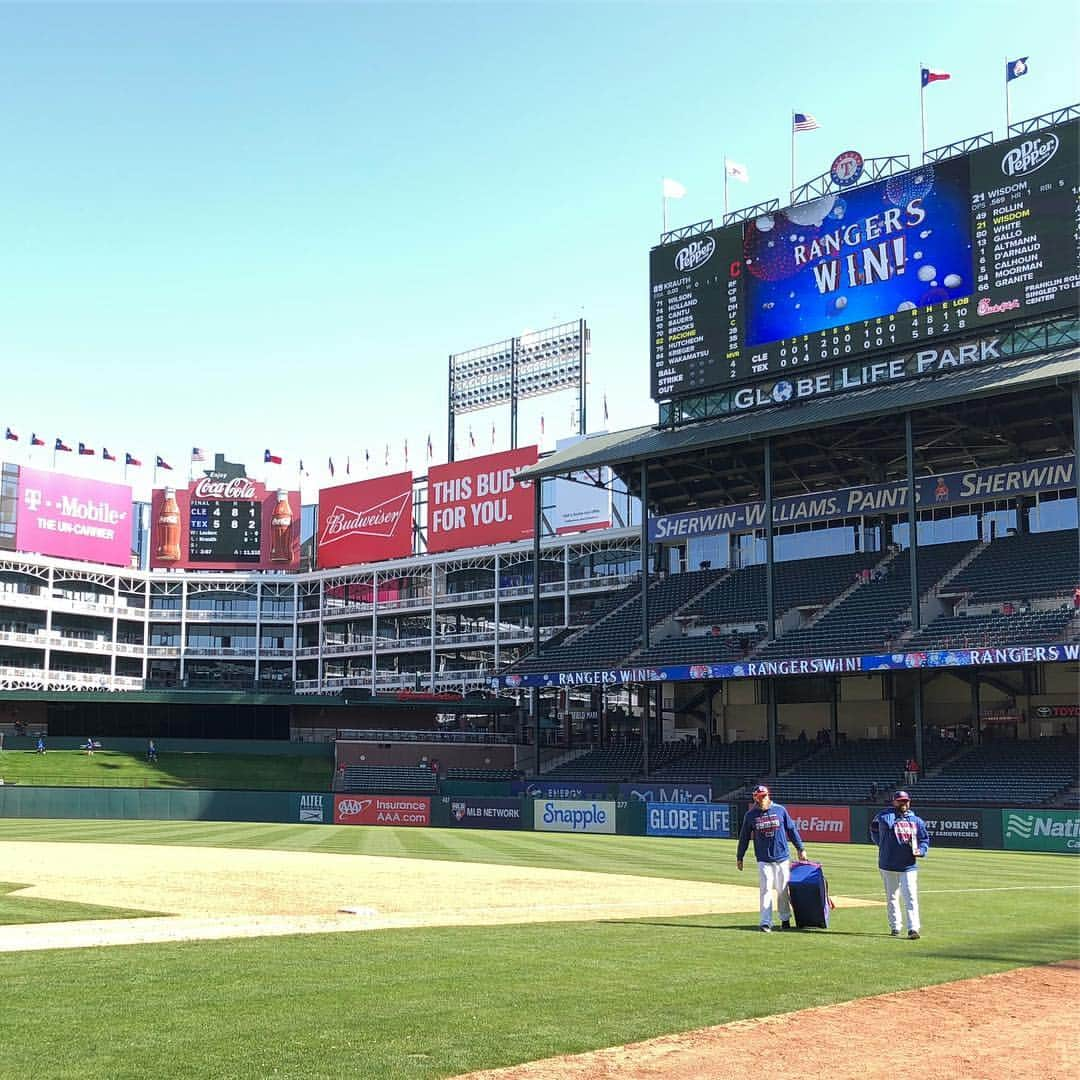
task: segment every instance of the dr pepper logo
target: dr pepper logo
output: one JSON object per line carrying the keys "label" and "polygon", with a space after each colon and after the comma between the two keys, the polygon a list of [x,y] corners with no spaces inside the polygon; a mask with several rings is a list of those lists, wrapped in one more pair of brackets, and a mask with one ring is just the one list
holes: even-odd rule
{"label": "dr pepper logo", "polygon": [[1001,165],[1002,172],[1007,176],[1025,176],[1039,169],[1053,158],[1059,146],[1059,138],[1050,132],[1049,134],[1026,140],[1010,150],[1004,155]]}
{"label": "dr pepper logo", "polygon": [[677,252],[674,262],[675,268],[680,271],[691,271],[704,265],[712,256],[716,249],[716,241],[711,236],[691,242]]}

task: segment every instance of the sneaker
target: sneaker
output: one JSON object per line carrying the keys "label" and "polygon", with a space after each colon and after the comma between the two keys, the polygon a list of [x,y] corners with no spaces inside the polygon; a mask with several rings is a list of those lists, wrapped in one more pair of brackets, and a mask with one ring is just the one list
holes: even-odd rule
{"label": "sneaker", "polygon": [[767,933],[771,933],[772,929],[770,925],[761,925],[760,928],[761,931]]}
{"label": "sneaker", "polygon": [[787,931],[791,929],[791,924],[790,919],[784,919],[781,923],[781,927],[780,927],[782,931]]}
{"label": "sneaker", "polygon": [[919,932],[915,930],[910,930],[908,934],[908,940],[918,940],[921,936]]}
{"label": "sneaker", "polygon": [[900,931],[898,930],[891,930],[890,932],[890,936],[893,937],[899,937],[900,935]]}

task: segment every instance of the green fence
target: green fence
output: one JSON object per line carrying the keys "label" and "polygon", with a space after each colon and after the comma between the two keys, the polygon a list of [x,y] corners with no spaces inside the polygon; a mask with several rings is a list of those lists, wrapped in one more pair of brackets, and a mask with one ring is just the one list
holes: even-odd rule
{"label": "green fence", "polygon": [[286,822],[299,820],[295,808],[299,796],[293,792],[271,792],[112,788],[62,788],[18,786],[0,786],[0,817],[35,818],[160,820],[195,820],[261,822]]}

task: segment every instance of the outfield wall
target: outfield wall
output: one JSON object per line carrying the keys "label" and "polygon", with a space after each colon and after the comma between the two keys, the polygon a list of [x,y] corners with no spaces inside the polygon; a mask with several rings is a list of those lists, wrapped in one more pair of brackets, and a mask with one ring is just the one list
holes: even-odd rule
{"label": "outfield wall", "polygon": [[[745,803],[694,801],[644,801],[639,798],[597,797],[554,798],[466,793],[436,796],[412,794],[188,790],[133,788],[64,788],[0,785],[0,817],[36,819],[102,819],[289,823],[489,829],[715,839],[736,837],[746,809]],[[933,848],[956,847],[1080,854],[1080,811],[920,806],[916,812],[927,822]],[[825,843],[868,843],[869,824],[878,808],[869,806],[786,804],[809,848]]]}

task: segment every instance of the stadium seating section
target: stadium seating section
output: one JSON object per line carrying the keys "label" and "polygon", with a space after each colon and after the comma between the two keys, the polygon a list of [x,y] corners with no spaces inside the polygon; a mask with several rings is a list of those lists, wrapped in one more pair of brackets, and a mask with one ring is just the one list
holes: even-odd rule
{"label": "stadium seating section", "polygon": [[437,794],[438,782],[434,774],[426,768],[412,767],[385,767],[350,765],[345,769],[336,786],[336,790],[344,792],[373,793],[404,793]]}

